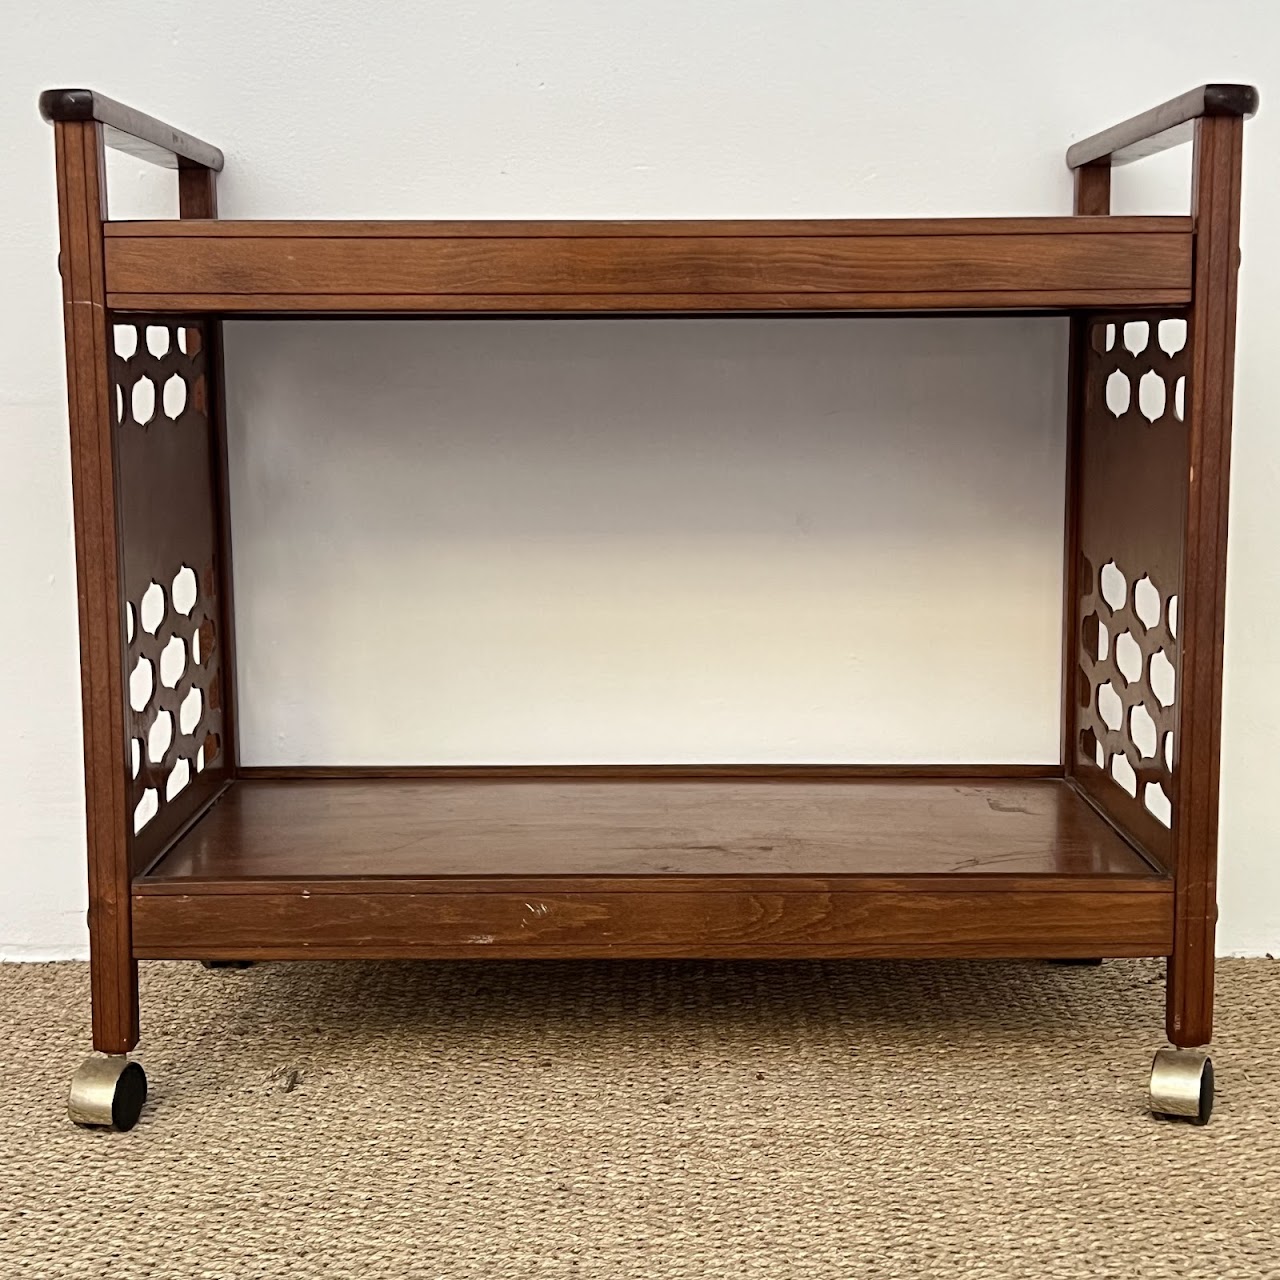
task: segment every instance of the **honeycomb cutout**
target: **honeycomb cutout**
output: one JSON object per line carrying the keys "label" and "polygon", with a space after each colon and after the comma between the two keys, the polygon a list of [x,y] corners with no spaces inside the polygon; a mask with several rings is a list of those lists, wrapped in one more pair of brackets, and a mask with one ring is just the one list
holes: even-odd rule
{"label": "honeycomb cutout", "polygon": [[223,719],[214,506],[205,344],[199,324],[155,318],[115,322],[113,326],[112,395],[119,442],[126,594],[124,616],[129,740],[127,750],[133,834],[160,841],[177,829],[189,814],[190,793],[202,774],[223,764]]}
{"label": "honeycomb cutout", "polygon": [[1087,324],[1083,434],[1082,527],[1078,582],[1076,762],[1084,771],[1096,768],[1114,792],[1107,806],[1127,815],[1131,804],[1166,829],[1171,829],[1177,764],[1178,581],[1185,501],[1186,443],[1187,320],[1182,315],[1096,316]]}
{"label": "honeycomb cutout", "polygon": [[1181,422],[1184,413],[1185,395],[1185,360],[1183,356],[1187,338],[1186,320],[1177,317],[1116,322],[1097,322],[1091,327],[1090,339],[1094,352],[1104,359],[1103,383],[1106,407],[1113,418],[1157,425],[1170,416]]}
{"label": "honeycomb cutout", "polygon": [[203,342],[199,327],[169,323],[117,323],[113,326],[116,422],[120,427],[135,426],[145,428],[188,422],[207,422],[207,390],[202,352]]}
{"label": "honeycomb cutout", "polygon": [[146,590],[153,593],[158,586],[165,600],[155,630],[136,627],[128,646],[130,708],[132,712],[130,760],[133,786],[134,830],[139,832],[221,754],[221,695],[219,673],[214,662],[218,641],[216,624],[203,605],[212,597],[211,572],[184,613],[175,603],[175,584],[182,575],[191,573],[189,566],[180,566],[172,582],[163,587],[153,582]]}
{"label": "honeycomb cutout", "polygon": [[[1176,596],[1163,596],[1148,575],[1133,583],[1120,567],[1112,560],[1095,574],[1091,565],[1083,565],[1083,623],[1079,649],[1083,697],[1077,713],[1080,729],[1079,760],[1094,764],[1166,828],[1170,826],[1176,723]],[[1149,624],[1152,593],[1160,602],[1160,614]],[[1117,597],[1117,581],[1123,585]]]}

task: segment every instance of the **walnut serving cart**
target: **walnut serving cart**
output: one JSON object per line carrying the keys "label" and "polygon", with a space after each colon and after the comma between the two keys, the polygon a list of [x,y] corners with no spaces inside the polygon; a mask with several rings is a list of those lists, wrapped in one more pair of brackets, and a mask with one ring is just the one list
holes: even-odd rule
{"label": "walnut serving cart", "polygon": [[[1151,1109],[1204,1122],[1212,1105],[1211,1039],[1225,555],[1243,125],[1258,100],[1248,85],[1207,85],[1071,147],[1075,216],[844,221],[566,222],[342,222],[218,220],[215,197],[219,150],[89,90],[51,90],[40,99],[55,136],[79,596],[92,953],[93,1049],[71,1085],[70,1113],[79,1123],[130,1128],[145,1101],[146,1076],[127,1056],[139,1039],[138,961],[165,958],[228,964],[264,959],[438,957],[1168,957],[1167,1040],[1151,1071]],[[235,641],[220,329],[223,317],[821,315],[930,313],[1060,313],[1071,316],[1060,761],[1047,765],[253,768],[238,762]],[[1110,216],[1110,168],[1189,139],[1195,148],[1190,216]],[[104,145],[176,168],[181,217],[171,221],[110,221],[105,197]]]}

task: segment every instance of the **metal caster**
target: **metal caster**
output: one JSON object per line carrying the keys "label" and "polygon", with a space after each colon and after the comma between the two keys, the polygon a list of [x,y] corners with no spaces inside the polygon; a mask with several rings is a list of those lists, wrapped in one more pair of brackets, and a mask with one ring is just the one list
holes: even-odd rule
{"label": "metal caster", "polygon": [[1193,1050],[1161,1049],[1156,1052],[1151,1069],[1149,1091],[1150,1110],[1158,1117],[1184,1119],[1196,1125],[1206,1125],[1211,1115],[1214,1099],[1214,1073],[1211,1059],[1207,1054]]}
{"label": "metal caster", "polygon": [[147,1096],[147,1082],[143,1068],[123,1055],[95,1055],[86,1059],[73,1076],[68,1099],[68,1112],[70,1120],[83,1127],[106,1128],[121,1132],[129,1131],[136,1124]]}
{"label": "metal caster", "polygon": [[210,970],[242,970],[252,967],[255,962],[247,960],[202,960],[200,962],[203,968]]}

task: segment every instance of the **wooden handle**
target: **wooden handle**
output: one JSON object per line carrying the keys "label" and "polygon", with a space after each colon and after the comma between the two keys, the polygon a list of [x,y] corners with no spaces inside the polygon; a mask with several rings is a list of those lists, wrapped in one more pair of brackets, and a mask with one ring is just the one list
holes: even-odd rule
{"label": "wooden handle", "polygon": [[1066,159],[1069,168],[1076,169],[1095,162],[1108,161],[1113,165],[1128,163],[1191,140],[1195,120],[1204,116],[1251,116],[1257,111],[1259,96],[1255,87],[1243,84],[1207,84],[1079,142],[1068,148]]}
{"label": "wooden handle", "polygon": [[40,94],[39,106],[42,117],[48,122],[99,122],[105,126],[104,141],[110,147],[163,167],[176,168],[196,165],[215,172],[223,170],[224,155],[218,148],[182,132],[163,122],[91,90],[83,89],[51,89]]}

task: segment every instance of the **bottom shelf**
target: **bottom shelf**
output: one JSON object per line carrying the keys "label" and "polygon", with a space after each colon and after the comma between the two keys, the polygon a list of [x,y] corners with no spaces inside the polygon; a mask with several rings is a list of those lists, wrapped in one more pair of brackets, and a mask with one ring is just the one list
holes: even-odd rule
{"label": "bottom shelf", "polygon": [[240,779],[133,889],[133,938],[138,958],[243,958],[460,956],[1128,956],[1168,954],[1172,946],[1173,886],[1061,779],[831,778],[491,778]]}

